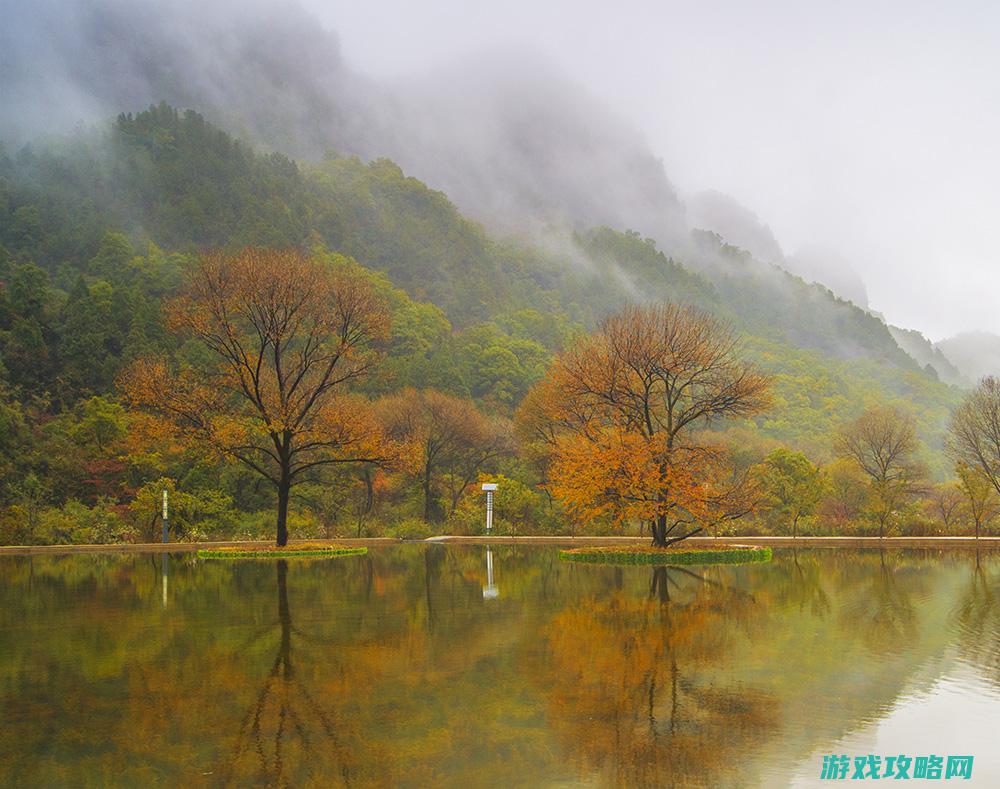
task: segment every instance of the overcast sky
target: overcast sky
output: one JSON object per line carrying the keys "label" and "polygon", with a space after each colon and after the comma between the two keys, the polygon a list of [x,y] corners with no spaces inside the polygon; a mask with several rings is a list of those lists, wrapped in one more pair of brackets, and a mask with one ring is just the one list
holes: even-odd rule
{"label": "overcast sky", "polygon": [[1000,197],[1000,4],[964,2],[712,2],[666,2],[559,0],[508,0],[488,3],[465,0],[304,0],[341,39],[344,56],[359,72],[389,78],[429,69],[489,48],[529,45],[547,56],[643,131],[682,194],[712,187],[732,194],[767,222],[789,254],[804,244],[827,245],[848,257],[866,280],[872,305],[894,323],[923,330],[932,340],[977,327],[1000,333],[1000,313],[993,298],[1000,285],[1000,246],[994,240]]}

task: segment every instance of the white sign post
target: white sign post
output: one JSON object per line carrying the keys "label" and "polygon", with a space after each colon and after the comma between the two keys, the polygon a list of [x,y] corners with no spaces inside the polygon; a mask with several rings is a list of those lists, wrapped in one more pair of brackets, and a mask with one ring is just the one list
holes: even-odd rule
{"label": "white sign post", "polygon": [[168,543],[168,492],[165,488],[162,493],[162,543]]}
{"label": "white sign post", "polygon": [[492,530],[493,507],[493,496],[498,487],[496,483],[484,483],[482,486],[482,490],[486,492],[486,532],[488,536]]}
{"label": "white sign post", "polygon": [[[487,584],[483,589],[483,593],[484,599],[494,599],[498,597],[498,589],[494,582],[493,567],[493,558],[491,549],[487,547],[486,557],[487,561]],[[493,513],[493,496],[498,487],[497,483],[484,483],[481,488],[486,494],[486,531],[487,535],[491,534]]]}

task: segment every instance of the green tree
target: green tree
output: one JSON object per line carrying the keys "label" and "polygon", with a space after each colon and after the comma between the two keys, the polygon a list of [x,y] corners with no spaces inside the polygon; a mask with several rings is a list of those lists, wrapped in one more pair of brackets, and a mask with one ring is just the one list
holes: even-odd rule
{"label": "green tree", "polygon": [[790,526],[793,538],[797,536],[799,518],[811,516],[816,510],[826,490],[826,483],[821,471],[804,454],[783,448],[779,448],[770,453],[756,471],[765,497],[765,506],[783,518]]}
{"label": "green tree", "polygon": [[956,471],[961,489],[965,496],[966,509],[974,524],[975,532],[975,537],[978,541],[981,532],[1000,514],[1000,499],[989,478],[977,467],[970,466],[960,460],[956,465]]}

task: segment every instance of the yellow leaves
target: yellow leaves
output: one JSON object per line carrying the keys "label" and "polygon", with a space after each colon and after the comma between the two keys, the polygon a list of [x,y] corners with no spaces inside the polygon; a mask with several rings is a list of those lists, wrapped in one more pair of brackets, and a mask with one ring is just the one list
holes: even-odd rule
{"label": "yellow leaves", "polygon": [[717,447],[677,447],[668,450],[662,435],[648,439],[637,433],[607,428],[588,437],[573,435],[560,437],[555,446],[550,473],[550,489],[576,519],[583,520],[608,517],[618,523],[637,520],[651,520],[661,515],[672,515],[685,520],[706,520],[711,518],[723,488],[726,453]]}
{"label": "yellow leaves", "polygon": [[724,452],[709,445],[696,429],[715,419],[747,417],[768,406],[770,379],[739,359],[737,339],[726,326],[695,308],[672,304],[632,306],[604,321],[599,331],[556,358],[545,379],[531,391],[517,414],[517,430],[538,455],[550,455],[550,489],[577,518],[610,517],[618,522],[667,516],[682,521],[713,520],[748,510],[749,495],[747,475],[735,474]]}
{"label": "yellow leaves", "polygon": [[324,464],[360,460],[380,462],[400,454],[396,446],[387,440],[366,399],[347,394],[351,384],[366,376],[377,358],[377,346],[388,337],[388,311],[361,273],[346,266],[331,266],[295,250],[247,249],[233,255],[214,253],[204,255],[189,276],[183,293],[166,306],[166,324],[171,331],[194,339],[201,347],[187,366],[170,365],[163,359],[138,359],[122,374],[119,385],[132,406],[153,414],[185,441],[228,459],[237,459],[273,480],[294,479],[298,473]]}

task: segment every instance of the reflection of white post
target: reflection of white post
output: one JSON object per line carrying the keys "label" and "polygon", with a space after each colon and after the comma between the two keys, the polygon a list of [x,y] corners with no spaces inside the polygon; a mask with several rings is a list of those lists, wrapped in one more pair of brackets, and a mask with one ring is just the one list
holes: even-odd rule
{"label": "reflection of white post", "polygon": [[490,534],[492,526],[493,510],[493,496],[498,487],[496,483],[484,483],[482,486],[482,490],[486,492],[486,533]]}
{"label": "reflection of white post", "polygon": [[165,609],[167,607],[168,593],[168,578],[169,554],[163,553],[162,570],[162,604]]}
{"label": "reflection of white post", "polygon": [[491,549],[487,547],[486,555],[487,565],[487,585],[483,587],[483,595],[484,599],[496,599],[499,594],[498,589],[494,583],[493,566],[493,558]]}

